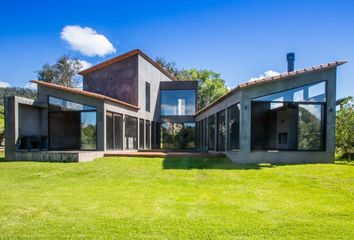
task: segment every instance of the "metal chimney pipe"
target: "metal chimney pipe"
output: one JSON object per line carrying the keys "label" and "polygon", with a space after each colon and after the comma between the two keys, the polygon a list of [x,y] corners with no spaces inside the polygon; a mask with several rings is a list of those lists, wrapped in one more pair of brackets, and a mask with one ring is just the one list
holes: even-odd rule
{"label": "metal chimney pipe", "polygon": [[295,54],[296,53],[288,53],[287,56],[287,60],[288,64],[287,71],[290,72],[294,71]]}

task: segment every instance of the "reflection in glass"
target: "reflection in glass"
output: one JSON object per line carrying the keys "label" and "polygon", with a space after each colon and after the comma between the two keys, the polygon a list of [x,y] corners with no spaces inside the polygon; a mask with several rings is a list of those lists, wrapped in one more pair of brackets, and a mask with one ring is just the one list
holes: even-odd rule
{"label": "reflection in glass", "polygon": [[170,121],[167,121],[161,124],[161,148],[168,149],[186,149],[195,148],[195,123],[178,123]]}
{"label": "reflection in glass", "polygon": [[96,148],[96,112],[81,112],[81,149],[90,150],[95,150]]}
{"label": "reflection in glass", "polygon": [[106,115],[106,149],[111,150],[113,149],[113,117],[113,113],[109,112],[107,112]]}
{"label": "reflection in glass", "polygon": [[229,139],[228,137],[229,143],[229,150],[238,150],[239,148],[239,132],[240,124],[239,120],[240,116],[240,104],[236,104],[228,108],[228,114],[229,134]]}
{"label": "reflection in glass", "polygon": [[146,141],[145,139],[146,148],[149,149],[151,148],[151,133],[149,132],[151,132],[150,128],[151,130],[151,125],[150,121],[146,120],[145,128],[146,130]]}
{"label": "reflection in glass", "polygon": [[145,137],[144,130],[144,121],[143,119],[139,119],[139,148],[142,149],[144,148],[144,135]]}
{"label": "reflection in glass", "polygon": [[324,81],[317,83],[303,86],[285,91],[280,92],[261,97],[252,100],[255,101],[269,101],[292,102],[325,102],[326,100],[326,85],[325,81]]}
{"label": "reflection in glass", "polygon": [[195,91],[193,90],[161,90],[160,92],[161,108],[161,116],[187,115],[194,115],[195,113],[195,105],[196,107],[195,98]]}
{"label": "reflection in glass", "polygon": [[126,116],[125,121],[125,132],[126,148],[129,149],[137,149],[137,119],[133,117]]}
{"label": "reflection in glass", "polygon": [[323,150],[323,130],[322,123],[323,109],[322,105],[308,104],[299,104],[299,117],[298,122],[299,120],[298,139],[298,150]]}
{"label": "reflection in glass", "polygon": [[215,150],[215,119],[214,115],[213,115],[208,118],[208,149],[211,150]]}
{"label": "reflection in glass", "polygon": [[225,149],[225,140],[226,134],[225,117],[225,110],[218,112],[217,115],[217,151],[224,151]]}
{"label": "reflection in glass", "polygon": [[49,99],[49,110],[52,111],[83,111],[83,110],[87,111],[91,110],[95,112],[96,108],[86,105],[81,104],[66,100],[53,97],[50,96]]}

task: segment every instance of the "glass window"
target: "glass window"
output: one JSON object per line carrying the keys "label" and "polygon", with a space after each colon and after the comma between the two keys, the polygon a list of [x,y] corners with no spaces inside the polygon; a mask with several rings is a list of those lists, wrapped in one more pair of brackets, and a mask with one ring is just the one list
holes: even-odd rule
{"label": "glass window", "polygon": [[143,119],[139,119],[139,147],[140,149],[144,149],[144,142],[145,138],[144,129],[144,121]]}
{"label": "glass window", "polygon": [[225,118],[225,110],[224,110],[217,113],[217,151],[224,151],[225,149],[225,139],[226,135]]}
{"label": "glass window", "polygon": [[111,113],[113,112],[107,112],[106,115],[106,149],[109,150],[122,150],[122,146],[123,140],[122,142],[123,135],[122,137],[123,118],[121,114]]}
{"label": "glass window", "polygon": [[161,90],[160,92],[161,110],[161,116],[187,115],[194,115],[195,113],[196,102],[195,99],[195,90]]}
{"label": "glass window", "polygon": [[186,149],[195,148],[195,123],[178,123],[170,121],[168,122],[163,122],[161,125],[161,147],[165,149]]}
{"label": "glass window", "polygon": [[97,137],[96,128],[96,108],[66,100],[49,96],[48,101],[48,115],[49,137],[49,148],[59,150],[74,150],[78,149],[87,150],[96,150],[96,141]]}
{"label": "glass window", "polygon": [[129,149],[137,149],[137,119],[133,117],[126,116],[125,121],[125,134],[126,148]]}
{"label": "glass window", "polygon": [[324,103],[317,103],[311,104],[307,103],[302,104],[294,102],[285,102],[281,107],[275,108],[271,107],[272,102],[252,102],[251,119],[251,145],[253,150],[324,150]]}
{"label": "glass window", "polygon": [[229,150],[238,150],[239,148],[239,142],[240,122],[240,104],[236,104],[228,108],[228,121],[229,129],[228,146]]}
{"label": "glass window", "polygon": [[316,104],[299,104],[299,110],[298,119],[299,123],[298,134],[298,150],[323,150],[323,137],[324,133],[323,126],[323,117],[324,113],[323,110],[323,105]]}
{"label": "glass window", "polygon": [[253,99],[253,101],[268,101],[291,102],[325,102],[326,100],[326,85],[325,81],[324,81],[317,83],[303,86],[285,91],[280,92],[261,97]]}
{"label": "glass window", "polygon": [[96,148],[96,112],[81,112],[81,149],[91,150],[95,150]]}
{"label": "glass window", "polygon": [[113,113],[109,112],[107,112],[106,115],[106,149],[109,150],[113,150],[113,140],[114,142],[113,135]]}
{"label": "glass window", "polygon": [[95,108],[90,106],[77,103],[66,100],[53,97],[50,96],[49,99],[49,110],[52,111],[90,111],[90,110],[94,111],[97,109]]}
{"label": "glass window", "polygon": [[150,134],[151,132],[150,128],[151,130],[151,125],[150,121],[146,120],[145,128],[146,130],[146,141],[145,139],[146,148],[149,149],[151,148],[151,138]]}
{"label": "glass window", "polygon": [[208,149],[211,150],[215,150],[215,119],[214,115],[213,115],[208,118]]}
{"label": "glass window", "polygon": [[120,114],[114,114],[114,149],[117,150],[122,150],[123,148],[123,116]]}
{"label": "glass window", "polygon": [[150,112],[150,84],[147,82],[146,81],[145,88],[145,99],[146,97],[145,101],[146,111],[149,112]]}

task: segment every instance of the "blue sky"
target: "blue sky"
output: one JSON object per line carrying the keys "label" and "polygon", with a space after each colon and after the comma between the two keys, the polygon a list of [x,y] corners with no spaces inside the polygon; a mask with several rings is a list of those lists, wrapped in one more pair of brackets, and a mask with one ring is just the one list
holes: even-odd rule
{"label": "blue sky", "polygon": [[[295,68],[302,68],[343,59],[350,62],[338,68],[337,98],[354,94],[354,1],[305,1],[301,0],[285,1],[208,1],[105,1],[31,1],[3,0],[1,5],[0,24],[0,81],[8,83],[12,86],[24,87],[28,80],[36,78],[36,71],[45,63],[53,63],[61,54],[68,54],[94,64],[139,47],[153,58],[158,56],[175,61],[180,68],[205,68],[220,72],[229,87],[258,76],[269,70],[283,73],[286,69],[286,52],[296,52]],[[71,44],[60,37],[65,26],[73,26],[88,27],[105,37],[117,52],[101,56],[87,56],[87,52],[74,50]]]}

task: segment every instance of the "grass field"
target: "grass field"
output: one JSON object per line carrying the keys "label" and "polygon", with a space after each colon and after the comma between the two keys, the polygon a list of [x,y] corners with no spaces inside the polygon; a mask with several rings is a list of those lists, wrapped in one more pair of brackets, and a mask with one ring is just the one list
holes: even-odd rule
{"label": "grass field", "polygon": [[354,239],[354,165],[348,164],[267,165],[233,165],[225,157],[211,158],[123,158],[104,158],[88,163],[50,163],[28,162],[8,162],[0,161],[0,239],[7,239],[241,239]]}

